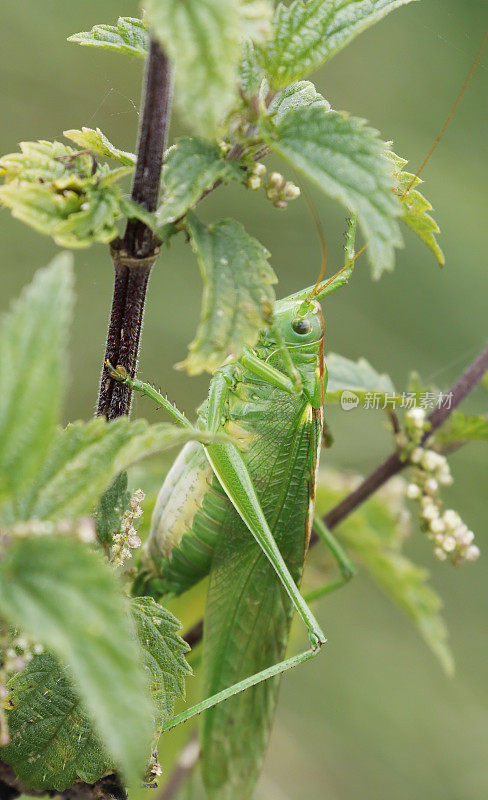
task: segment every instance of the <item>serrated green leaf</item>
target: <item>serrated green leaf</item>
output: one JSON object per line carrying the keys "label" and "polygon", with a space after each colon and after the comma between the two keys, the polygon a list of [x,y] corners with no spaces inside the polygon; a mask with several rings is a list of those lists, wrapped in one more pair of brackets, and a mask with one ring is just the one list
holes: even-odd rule
{"label": "serrated green leaf", "polygon": [[149,36],[143,21],[137,18],[119,17],[116,26],[102,24],[96,25],[89,31],[77,33],[69,37],[67,40],[81,45],[98,47],[133,56],[143,58],[147,55],[149,48]]}
{"label": "serrated green leaf", "polygon": [[85,152],[80,152],[58,142],[21,142],[21,152],[7,155],[0,159],[0,174],[6,182],[0,188],[0,204],[10,208],[12,215],[40,232],[51,236],[59,246],[74,248],[86,247],[95,242],[107,243],[117,236],[116,220],[121,216],[120,205],[121,190],[112,184],[127,174],[128,168],[110,170],[107,164],[97,164],[93,156]]}
{"label": "serrated green leaf", "polygon": [[289,85],[283,90],[275,95],[268,108],[268,114],[273,117],[274,124],[279,124],[290,111],[306,107],[322,107],[326,112],[330,111],[330,103],[319,93],[318,93],[314,84],[308,81],[299,81]]}
{"label": "serrated green leaf", "polygon": [[204,370],[213,372],[231,355],[239,357],[245,345],[253,347],[258,339],[259,331],[270,324],[274,299],[274,293],[270,285],[276,282],[276,277],[267,260],[269,255],[263,246],[246,232],[241,224],[231,219],[222,220],[209,227],[204,226],[191,211],[186,218],[192,246],[197,258],[204,285],[201,320],[195,338],[189,347],[189,354],[181,366],[190,374],[198,374]]}
{"label": "serrated green leaf", "polygon": [[448,419],[435,434],[435,442],[440,448],[447,447],[453,444],[459,444],[470,441],[488,441],[488,420],[486,416],[482,415],[467,415],[455,409]]}
{"label": "serrated green leaf", "polygon": [[35,278],[0,322],[0,372],[3,382],[0,394],[0,499],[11,493],[16,494],[33,477],[43,463],[52,438],[62,403],[65,355],[64,351],[73,302],[72,281],[72,257],[65,253],[56,257],[48,268],[37,271]]}
{"label": "serrated green leaf", "polygon": [[358,34],[378,21],[396,8],[406,4],[412,0],[308,0],[296,0],[288,6],[281,3],[277,7],[274,22],[274,37],[267,50],[265,65],[274,86],[282,86],[308,75],[345,46]]}
{"label": "serrated green leaf", "polygon": [[355,361],[334,353],[329,353],[326,357],[326,363],[328,374],[326,397],[327,403],[340,402],[344,391],[354,392],[359,401],[364,401],[367,394],[373,393],[382,403],[386,398],[391,399],[397,396],[392,381],[388,375],[378,373],[365,358]]}
{"label": "serrated green leaf", "polygon": [[[334,534],[350,549],[354,561],[363,564],[370,576],[391,600],[407,614],[448,675],[452,675],[454,670],[453,657],[447,642],[448,634],[446,625],[441,613],[442,601],[435,591],[428,585],[429,571],[413,563],[403,555],[405,507],[404,489],[394,497],[387,487],[363,505],[335,529]],[[317,491],[317,512],[323,514],[343,498],[345,489],[337,488],[345,481],[336,473],[321,472],[319,476]],[[348,486],[346,492],[353,487]]]}
{"label": "serrated green leaf", "polygon": [[12,766],[18,778],[32,788],[37,789],[47,788],[61,790],[69,787],[78,779],[92,784],[109,769],[115,766],[114,760],[108,757],[83,707],[79,697],[67,675],[58,662],[50,653],[35,656],[24,671],[15,676],[9,683],[11,709],[7,712],[11,743],[0,751],[2,759]]}
{"label": "serrated green leaf", "polygon": [[208,440],[204,433],[190,428],[179,428],[169,423],[150,425],[144,420],[129,421],[125,416],[109,423],[100,417],[87,422],[77,422],[56,432],[44,460],[43,468],[27,492],[4,510],[4,517],[7,522],[26,520],[31,518],[56,520],[79,517],[91,511],[104,491],[110,486],[114,479],[130,465],[147,456],[174,446],[179,446],[189,440]]}
{"label": "serrated green leaf", "polygon": [[[75,539],[57,536],[44,536],[13,541],[7,548],[0,565],[0,609],[3,616],[12,624],[32,635],[52,651],[68,667],[88,711],[108,750],[129,780],[137,780],[143,772],[151,742],[153,713],[149,699],[146,675],[140,665],[140,655],[128,614],[128,605],[112,570],[100,554],[91,550]],[[52,788],[67,788],[68,782]],[[28,758],[24,769],[31,768]]]}
{"label": "serrated green leaf", "polygon": [[443,266],[445,262],[445,257],[437,242],[435,234],[441,232],[435,220],[426,212],[432,210],[432,205],[415,187],[424,182],[418,177],[401,169],[408,162],[391,151],[386,151],[394,166],[394,173],[399,182],[397,192],[403,207],[403,214],[400,219],[430,248],[437,260],[439,266]]}
{"label": "serrated green leaf", "polygon": [[193,673],[184,656],[190,649],[179,633],[182,625],[169,611],[147,596],[132,599],[132,612],[139,640],[144,650],[145,662],[150,678],[150,692],[157,710],[156,721],[156,728],[159,733],[164,724],[173,717],[176,700],[185,697],[185,678]]}
{"label": "serrated green leaf", "polygon": [[248,97],[255,95],[258,91],[262,80],[264,77],[264,72],[262,64],[262,52],[260,48],[256,46],[250,41],[246,41],[243,46],[243,51],[241,59],[239,63],[238,72],[239,83],[242,93]]}
{"label": "serrated green leaf", "polygon": [[156,215],[160,225],[177,220],[196,204],[205,191],[210,190],[217,181],[241,180],[242,174],[239,165],[225,159],[218,145],[210,143],[196,137],[186,137],[179,139],[166,153],[162,180],[164,188],[164,194]]}
{"label": "serrated green leaf", "polygon": [[64,136],[77,144],[80,148],[85,148],[101,156],[114,159],[126,166],[131,166],[136,164],[136,156],[132,153],[120,150],[111,143],[98,127],[94,130],[84,126],[81,130],[71,129],[63,132]]}
{"label": "serrated green leaf", "polygon": [[[11,745],[0,751],[1,757],[13,767],[18,777],[34,788],[64,789],[71,786],[76,779],[92,783],[116,766],[114,759],[110,757],[96,733],[69,675],[50,653],[34,657],[23,672],[14,677],[9,684],[11,705],[8,716],[9,728],[12,739]],[[136,598],[131,601],[131,612],[149,680],[149,691],[154,703],[155,716],[153,729],[154,739],[158,738],[161,726],[173,716],[175,700],[185,695],[185,677],[192,674],[184,655],[190,649],[178,633],[182,624],[167,610],[148,598]]]}
{"label": "serrated green leaf", "polygon": [[145,0],[148,26],[176,65],[176,85],[175,100],[182,116],[192,129],[209,137],[214,134],[236,99],[236,76],[242,36],[242,23],[239,0]]}
{"label": "serrated green leaf", "polygon": [[127,488],[128,484],[127,473],[123,472],[118,476],[110,487],[101,496],[95,516],[98,540],[104,544],[111,544],[113,534],[119,532],[122,515],[128,507],[130,498],[130,493]]}
{"label": "serrated green leaf", "polygon": [[292,109],[276,126],[267,118],[262,121],[261,134],[270,148],[327,194],[341,202],[349,211],[358,216],[358,221],[368,245],[367,251],[374,278],[379,278],[384,270],[392,270],[394,261],[394,248],[403,245],[396,217],[401,214],[401,204],[393,193],[396,183],[384,143],[379,139],[376,131],[366,126],[363,120],[321,107]]}

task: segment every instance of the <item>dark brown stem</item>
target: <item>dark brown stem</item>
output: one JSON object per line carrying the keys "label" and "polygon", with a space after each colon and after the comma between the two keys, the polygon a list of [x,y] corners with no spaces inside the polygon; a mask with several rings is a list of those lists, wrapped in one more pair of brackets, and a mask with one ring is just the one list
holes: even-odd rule
{"label": "dark brown stem", "polygon": [[[159,253],[153,233],[145,224],[137,220],[128,220],[123,240],[113,243],[112,251],[115,273],[114,292],[101,380],[97,413],[110,420],[130,412],[131,392],[129,388],[111,379],[106,368],[107,359],[114,365],[122,364],[133,378],[136,369],[146,292],[151,269]],[[167,140],[171,107],[173,82],[171,67],[159,44],[151,41],[145,76],[136,163],[131,199],[153,212],[157,206],[160,183],[162,159]]]}

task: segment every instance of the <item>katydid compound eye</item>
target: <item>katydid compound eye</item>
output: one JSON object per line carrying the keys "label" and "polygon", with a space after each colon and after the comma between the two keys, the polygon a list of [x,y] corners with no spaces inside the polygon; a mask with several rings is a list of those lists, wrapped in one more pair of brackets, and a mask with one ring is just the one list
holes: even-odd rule
{"label": "katydid compound eye", "polygon": [[311,324],[309,320],[305,318],[298,317],[293,320],[292,325],[293,330],[298,334],[304,335],[309,333],[311,329]]}

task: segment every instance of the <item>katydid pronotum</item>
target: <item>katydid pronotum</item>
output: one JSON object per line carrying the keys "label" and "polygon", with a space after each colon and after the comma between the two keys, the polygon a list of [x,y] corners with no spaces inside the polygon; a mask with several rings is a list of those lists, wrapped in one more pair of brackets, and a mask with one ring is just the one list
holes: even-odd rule
{"label": "katydid pronotum", "polygon": [[[240,769],[254,771],[258,768],[242,756],[248,743],[228,734],[249,710],[239,700],[243,692],[254,687],[253,714],[271,722],[277,684],[269,680],[316,655],[326,640],[322,630],[298,588],[312,525],[338,562],[342,578],[314,593],[314,598],[348,581],[355,570],[344,551],[314,514],[314,492],[323,425],[322,406],[327,377],[323,356],[324,323],[319,301],[346,282],[353,265],[354,219],[350,225],[345,267],[332,278],[275,303],[273,327],[261,335],[258,345],[216,372],[212,378],[208,399],[199,412],[199,425],[213,434],[223,429],[239,443],[188,444],[176,460],[161,489],[154,513],[151,534],[145,549],[145,571],[137,587],[160,596],[180,594],[210,573],[205,629],[204,688],[206,699],[173,718],[164,729],[169,729],[206,710],[201,738],[204,779],[214,785],[227,777],[210,774],[213,751],[225,749],[229,762],[236,753],[230,748],[240,747]],[[151,386],[130,378],[121,366],[110,369],[113,377],[156,401],[181,426],[190,426],[187,418]],[[283,661],[293,607],[307,627],[311,647],[299,654]],[[448,125],[480,59],[481,51],[433,147],[402,197],[408,194]],[[263,736],[267,735],[266,725],[257,725]],[[225,566],[232,560],[232,579]],[[232,704],[220,704],[233,696]]]}

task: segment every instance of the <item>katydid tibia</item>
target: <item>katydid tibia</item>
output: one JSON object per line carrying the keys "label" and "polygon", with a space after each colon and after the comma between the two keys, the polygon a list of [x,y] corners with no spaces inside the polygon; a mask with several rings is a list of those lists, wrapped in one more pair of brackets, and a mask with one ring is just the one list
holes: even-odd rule
{"label": "katydid tibia", "polygon": [[[259,690],[259,684],[314,656],[327,639],[298,588],[313,522],[316,476],[323,429],[323,400],[327,377],[323,353],[325,325],[319,300],[346,283],[351,273],[354,259],[351,242],[344,268],[330,280],[275,302],[273,326],[262,333],[255,349],[246,348],[240,358],[224,365],[212,376],[208,398],[199,411],[199,426],[211,433],[224,431],[238,443],[188,444],[179,455],[162,485],[153,515],[151,532],[145,547],[144,570],[135,591],[163,595],[178,595],[210,573],[205,630],[205,694],[208,699],[175,717],[166,727],[172,727],[204,710],[214,707],[204,720],[202,748],[204,753],[224,746],[229,724],[239,726],[239,698],[216,709],[218,703],[253,686],[256,694],[255,713],[271,720],[277,686]],[[112,376],[157,401],[179,425],[190,425],[186,417],[153,387],[128,376],[123,368],[111,369]],[[310,649],[283,662],[293,607],[306,625],[310,639]],[[343,582],[353,574],[354,567],[321,523],[315,527],[339,563]],[[245,767],[257,774],[258,763]],[[232,570],[223,568],[232,562]]]}

